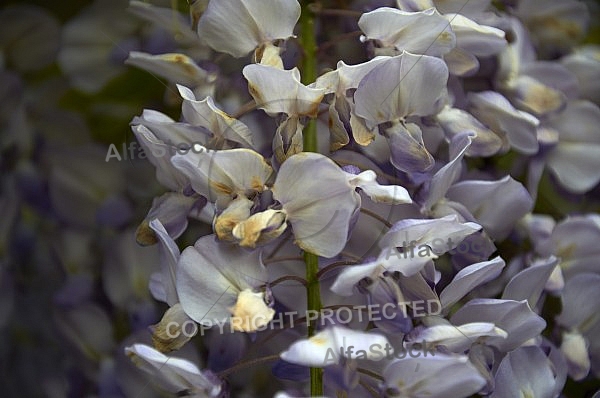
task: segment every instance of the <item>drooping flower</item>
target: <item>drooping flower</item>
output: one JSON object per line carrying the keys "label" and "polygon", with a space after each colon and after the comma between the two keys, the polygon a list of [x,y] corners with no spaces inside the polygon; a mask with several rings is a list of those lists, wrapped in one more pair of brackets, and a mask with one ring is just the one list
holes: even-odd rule
{"label": "drooping flower", "polygon": [[167,79],[170,83],[183,85],[187,87],[192,87],[197,95],[202,98],[213,95],[215,86],[216,78],[215,74],[205,70],[196,64],[193,59],[184,54],[178,53],[170,53],[155,55],[147,53],[135,51],[131,51],[125,63],[145,70],[157,76]]}
{"label": "drooping flower", "polygon": [[366,128],[374,134],[377,127],[382,124],[391,122],[391,126],[382,129],[383,134],[388,138],[391,152],[391,162],[398,169],[407,172],[425,171],[433,167],[433,158],[425,148],[421,129],[417,123],[411,122],[411,117],[434,115],[441,110],[446,96],[446,85],[448,77],[448,70],[445,63],[440,59],[425,55],[414,55],[403,51],[402,54],[385,60],[367,73],[361,81],[354,95],[356,115],[361,118]]}
{"label": "drooping flower", "polygon": [[324,95],[325,90],[306,86],[301,83],[299,70],[295,68],[288,70],[283,70],[267,65],[248,65],[242,71],[248,83],[248,89],[255,101],[258,108],[263,110],[272,117],[278,114],[285,114],[286,118],[278,127],[273,140],[273,147],[274,155],[279,163],[283,163],[289,156],[302,152],[303,148],[302,130],[305,123],[302,119],[309,117],[316,118],[319,105]]}
{"label": "drooping flower", "polygon": [[375,55],[397,55],[403,51],[416,54],[422,54],[439,57],[449,52],[456,44],[456,39],[448,21],[444,18],[433,8],[417,12],[409,12],[387,7],[381,7],[362,15],[358,22],[359,27],[365,34],[360,40],[374,40],[376,46]]}
{"label": "drooping flower", "polygon": [[213,374],[209,371],[202,371],[193,363],[185,359],[172,356],[167,356],[152,348],[143,344],[135,344],[125,348],[125,352],[137,366],[152,376],[152,379],[157,386],[173,394],[184,394],[188,396],[199,398],[205,398],[218,397],[222,390],[221,381]]}
{"label": "drooping flower", "polygon": [[388,396],[424,396],[442,398],[449,396],[458,397],[467,397],[478,392],[485,384],[485,380],[478,371],[469,361],[467,356],[453,356],[436,353],[436,355],[429,357],[408,358],[396,360],[389,364],[384,371],[384,390]]}
{"label": "drooping flower", "polygon": [[244,56],[255,49],[256,62],[262,62],[282,68],[279,50],[274,43],[279,40],[284,40],[293,36],[293,29],[300,16],[300,4],[295,0],[278,0],[274,2],[266,2],[258,0],[212,0],[200,18],[198,25],[198,33],[201,39],[217,51],[224,52],[238,58]]}
{"label": "drooping flower", "polygon": [[187,248],[182,252],[177,266],[176,287],[182,308],[188,316],[198,323],[209,327],[228,322],[232,330],[250,332],[257,330],[267,324],[272,318],[275,311],[265,301],[265,293],[259,289],[267,282],[267,273],[260,260],[260,253],[256,251],[249,253],[234,245],[217,241],[214,235],[208,235],[199,239],[194,245]]}
{"label": "drooping flower", "polygon": [[[307,339],[303,339],[292,343],[288,349],[281,353],[281,358],[286,361],[306,366],[321,367],[333,365],[338,365],[342,359],[356,359],[379,360],[383,359],[384,346],[392,347],[387,338],[383,335],[376,332],[363,332],[354,330],[340,326],[333,326],[327,328],[311,337]],[[391,356],[393,349],[388,350]],[[376,350],[379,346],[379,352]]]}
{"label": "drooping flower", "polygon": [[553,365],[540,348],[536,346],[521,347],[507,354],[500,364],[495,376],[495,387],[491,397],[496,398],[506,398],[518,396],[540,396],[549,397],[556,396],[556,391],[561,389],[562,385],[556,385],[560,377],[554,374],[555,370]]}

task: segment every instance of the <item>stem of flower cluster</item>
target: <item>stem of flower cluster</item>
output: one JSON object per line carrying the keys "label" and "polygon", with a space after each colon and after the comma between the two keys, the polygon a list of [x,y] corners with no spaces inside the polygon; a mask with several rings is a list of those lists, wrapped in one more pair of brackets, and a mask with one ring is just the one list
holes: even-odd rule
{"label": "stem of flower cluster", "polygon": [[[302,6],[300,20],[300,32],[299,39],[303,52],[301,68],[301,76],[303,84],[307,85],[314,82],[317,77],[317,46],[314,27],[314,15],[310,9],[308,0],[304,0],[301,4]],[[317,152],[317,128],[316,119],[310,119],[303,131],[303,143],[304,151],[311,152]]]}
{"label": "stem of flower cluster", "polygon": [[[311,253],[305,251],[304,255],[306,266],[306,274],[307,306],[308,310],[320,312],[322,308],[320,293],[320,285],[318,275],[318,257]],[[311,396],[323,396],[323,368],[310,368],[310,384]],[[307,326],[309,338],[315,334],[316,325],[316,321],[310,321]]]}
{"label": "stem of flower cluster", "polygon": [[[317,77],[317,46],[314,25],[314,15],[310,9],[310,5],[308,0],[301,1],[300,32],[299,38],[303,53],[301,68],[302,84],[309,84],[315,81]],[[304,252],[304,258],[306,269],[307,309],[320,312],[322,306],[320,294],[320,286],[318,276],[318,256],[312,253]],[[303,131],[303,150],[307,152],[317,152],[317,123],[316,119],[310,119]],[[323,396],[323,368],[310,368],[310,388],[311,396]],[[308,332],[309,338],[315,334],[315,323],[309,321],[308,326]]]}

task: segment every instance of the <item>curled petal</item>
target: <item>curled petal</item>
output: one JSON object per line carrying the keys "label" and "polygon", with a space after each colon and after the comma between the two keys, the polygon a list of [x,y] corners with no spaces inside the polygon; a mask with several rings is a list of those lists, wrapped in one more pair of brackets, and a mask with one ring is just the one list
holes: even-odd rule
{"label": "curled petal", "polygon": [[[339,326],[333,326],[322,331],[310,338],[297,341],[281,354],[281,358],[286,361],[297,364],[308,366],[323,367],[329,365],[337,365],[342,357],[349,359],[359,357],[363,359],[381,359],[386,346],[390,353],[391,346],[386,337],[377,333],[370,333],[358,331]],[[379,346],[380,352],[376,351]]]}
{"label": "curled petal", "polygon": [[237,224],[233,229],[233,236],[239,240],[240,246],[254,248],[258,245],[264,244],[281,235],[285,230],[287,226],[286,221],[286,214],[282,211],[269,209],[262,212],[256,213],[245,220]]}
{"label": "curled petal", "polygon": [[413,203],[407,190],[403,187],[396,185],[381,185],[376,182],[377,176],[375,172],[371,170],[367,170],[357,175],[348,174],[350,184],[361,189],[374,201],[380,203],[392,204]]}
{"label": "curled petal", "polygon": [[171,82],[193,87],[214,82],[216,80],[216,76],[210,74],[195,63],[191,58],[184,54],[175,53],[171,53],[156,55],[135,51],[131,51],[125,63],[129,65],[132,65],[164,78]]}
{"label": "curled petal", "polygon": [[184,155],[178,153],[170,160],[177,170],[187,176],[193,189],[198,193],[206,197],[211,202],[216,202],[221,206],[225,207],[236,195],[263,191],[273,172],[272,168],[268,165],[260,154],[248,149],[236,149],[217,151],[210,151],[205,149],[201,151],[189,152]]}
{"label": "curled petal", "polygon": [[390,162],[399,170],[410,173],[415,172],[424,172],[432,168],[435,162],[432,155],[428,152],[423,141],[421,128],[417,124],[411,123],[406,124],[396,123],[390,128],[385,130],[386,134],[389,138],[391,154]]}
{"label": "curled petal", "polygon": [[243,70],[243,75],[247,79],[249,91],[256,102],[258,108],[262,109],[270,115],[274,115],[278,113],[284,113],[288,115],[316,117],[319,105],[325,93],[325,89],[320,89],[308,87],[302,84],[300,80],[300,74],[297,68],[290,70],[282,70],[271,66],[254,64],[246,66]]}
{"label": "curled petal", "polygon": [[363,14],[359,20],[358,25],[365,34],[365,39],[374,40],[382,47],[387,47],[402,51],[406,51],[417,54],[425,54],[433,56],[439,56],[446,53],[455,46],[456,42],[455,36],[447,20],[443,17],[433,8],[417,12],[408,12],[386,7],[381,7],[373,11]]}
{"label": "curled petal", "polygon": [[536,129],[539,124],[539,120],[530,114],[515,109],[504,96],[496,92],[488,91],[477,93],[469,93],[468,97],[471,104],[471,113],[478,119],[498,134],[506,137],[511,146],[520,152],[528,154],[535,154],[538,150],[537,133]]}
{"label": "curled petal", "polygon": [[233,231],[236,226],[250,217],[251,213],[251,209],[254,205],[254,202],[250,200],[244,195],[240,195],[232,201],[223,212],[215,217],[213,224],[213,228],[217,237],[221,240],[234,241],[237,239],[233,235]]}
{"label": "curled petal", "polygon": [[268,307],[265,302],[265,292],[254,292],[249,289],[244,289],[238,296],[235,305],[228,310],[232,313],[231,322],[233,330],[247,332],[252,332],[265,326],[273,317],[275,313],[274,309]]}
{"label": "curled petal", "polygon": [[185,314],[180,303],[176,303],[166,311],[159,323],[150,327],[152,334],[152,340],[154,348],[161,352],[166,353],[171,351],[178,350],[190,340],[192,336],[182,332],[182,327],[192,320]]}
{"label": "curled petal", "polygon": [[188,123],[205,128],[213,134],[215,140],[224,139],[231,140],[251,149],[253,146],[252,133],[246,125],[238,120],[233,118],[218,108],[211,97],[207,97],[202,100],[197,100],[193,92],[188,88],[181,85],[176,85],[183,100],[182,109],[183,116]]}

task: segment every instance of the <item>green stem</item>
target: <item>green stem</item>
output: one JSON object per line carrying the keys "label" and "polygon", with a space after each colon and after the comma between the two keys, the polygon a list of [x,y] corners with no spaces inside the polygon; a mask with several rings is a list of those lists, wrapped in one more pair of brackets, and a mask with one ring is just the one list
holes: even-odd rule
{"label": "green stem", "polygon": [[[317,46],[314,25],[314,15],[310,8],[309,0],[301,0],[300,32],[299,39],[303,52],[301,68],[302,83],[306,85],[315,81],[317,77]],[[304,256],[306,268],[307,310],[320,312],[322,308],[320,293],[320,286],[318,276],[318,256],[305,251]],[[317,128],[316,119],[311,119],[303,130],[303,150],[307,152],[317,152],[318,147],[317,142]],[[310,368],[310,388],[311,396],[323,396],[323,368]],[[315,330],[316,322],[308,322],[308,337],[315,335]]]}
{"label": "green stem", "polygon": [[303,52],[303,56],[301,68],[302,70],[302,83],[306,85],[315,81],[317,77],[317,66],[316,53],[318,48],[316,41],[314,25],[314,14],[310,11],[309,2],[305,0],[302,1],[300,21],[300,35],[299,39]]}
{"label": "green stem", "polygon": [[[299,41],[303,51],[301,70],[302,83],[306,85],[314,82],[317,77],[317,51],[318,49],[316,41],[314,25],[314,15],[310,9],[308,1],[304,0],[301,4],[300,29]],[[303,132],[303,150],[309,152],[317,152],[317,125],[315,119],[310,119]]]}
{"label": "green stem", "polygon": [[[318,275],[318,259],[317,255],[305,251],[304,256],[306,267],[306,272],[307,306],[308,310],[316,311],[320,312],[322,308],[320,293],[320,285]],[[310,384],[311,396],[323,396],[323,368],[310,368]],[[308,336],[310,337],[314,335],[317,321],[308,322]]]}

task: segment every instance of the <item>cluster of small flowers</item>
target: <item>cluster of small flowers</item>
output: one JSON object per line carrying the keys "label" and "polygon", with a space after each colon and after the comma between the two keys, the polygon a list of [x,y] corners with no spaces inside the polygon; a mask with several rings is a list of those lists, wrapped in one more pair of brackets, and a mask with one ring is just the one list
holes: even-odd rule
{"label": "cluster of small flowers", "polygon": [[[313,55],[303,29],[295,42],[294,29],[303,12],[316,20],[318,38],[329,33],[324,21],[353,14],[290,0],[276,2],[226,0],[209,2],[196,23],[200,40],[217,52],[243,59],[252,52],[252,63],[239,65],[251,98],[247,107],[245,89],[215,91],[221,102],[238,102],[242,110],[235,119],[219,108],[201,79],[190,86],[178,77],[189,71],[205,76],[187,56],[132,53],[127,61],[176,83],[182,102],[182,121],[176,123],[158,112],[146,111],[131,123],[139,142],[152,150],[177,133],[191,141],[201,135],[212,152],[180,154],[150,159],[171,200],[158,201],[137,236],[159,241],[163,268],[151,289],[154,297],[170,305],[161,322],[153,327],[154,348],[136,344],[126,351],[156,377],[168,378],[175,390],[216,397],[236,389],[248,373],[243,364],[276,359],[272,374],[276,379],[295,380],[298,391],[309,377],[308,368],[323,368],[323,379],[325,396],[401,396],[464,397],[478,393],[495,397],[560,396],[567,376],[576,380],[600,375],[600,345],[593,337],[600,327],[597,316],[600,272],[593,257],[599,253],[592,240],[600,237],[600,215],[574,215],[556,225],[550,216],[532,214],[544,168],[564,190],[574,195],[590,191],[600,180],[600,113],[597,80],[600,75],[599,47],[574,47],[584,38],[590,16],[585,4],[575,1],[519,2],[398,0],[394,7],[380,7],[355,15],[366,60],[352,65],[318,59],[317,66],[326,71],[311,82],[300,79]],[[302,252],[319,256],[317,278],[321,308],[360,303],[396,303],[408,300],[440,300],[441,311],[421,319],[399,312],[392,318],[318,327],[314,335],[296,322],[270,334],[262,331],[277,312],[304,310],[310,292]],[[191,321],[210,326],[225,318],[240,335],[236,349],[203,370],[195,367],[194,379],[160,354],[184,347],[190,336],[168,337],[165,328]],[[374,345],[402,347],[428,341],[437,347],[436,356],[375,361],[367,355],[359,362],[339,348],[342,341],[366,352]],[[180,253],[174,242],[185,229],[187,214],[177,201],[203,199],[202,216],[214,229]],[[408,243],[426,246],[435,239],[454,245],[422,256],[405,256]],[[550,297],[560,297],[563,309],[549,320],[540,315]],[[474,167],[478,159],[509,159],[512,169]],[[209,354],[222,345],[229,337],[215,333],[205,347]],[[534,249],[504,254],[503,244],[521,245],[528,240]],[[466,250],[444,254],[466,240]],[[334,361],[325,361],[325,352],[339,352]],[[310,147],[308,134],[316,134],[318,146]],[[309,133],[309,120],[317,120],[316,132]],[[293,386],[278,396],[293,396]],[[541,333],[551,327],[551,339]],[[516,179],[526,177],[526,187]]]}
{"label": "cluster of small flowers", "polygon": [[[18,74],[52,55],[22,50],[4,56],[17,73],[3,71],[1,78],[20,95],[13,110],[0,115],[10,134],[3,144],[19,157],[3,184],[9,194],[2,199],[8,227],[0,231],[0,250],[12,244],[0,270],[0,285],[9,305],[0,307],[0,330],[8,324],[6,313],[20,312],[13,265],[30,244],[25,209],[32,208],[49,219],[50,250],[38,244],[32,257],[42,276],[51,263],[38,260],[52,252],[67,276],[52,300],[59,336],[67,341],[82,374],[97,383],[100,396],[152,396],[165,393],[192,397],[271,396],[381,397],[562,396],[567,380],[589,380],[597,389],[600,376],[600,306],[600,224],[598,184],[600,180],[600,46],[582,44],[592,23],[590,3],[574,0],[414,0],[376,1],[324,2],[245,0],[198,0],[191,2],[189,19],[171,9],[132,0],[132,15],[111,21],[100,2],[64,27],[58,61],[73,86],[93,93],[122,72],[121,67],[95,67],[96,56],[118,58],[118,50],[131,50],[124,62],[167,80],[166,104],[181,106],[180,120],[148,108],[131,121],[131,128],[162,189],[141,180],[143,173],[118,162],[106,162],[106,151],[82,138],[77,154],[56,131],[42,153],[51,170],[46,183],[34,149],[33,117],[55,109],[31,113],[33,96],[24,97]],[[58,37],[58,25],[38,10],[12,11],[2,17],[8,21],[17,11],[35,19],[49,37]],[[361,313],[323,322],[324,314],[339,314],[339,309],[386,308],[385,317]],[[69,114],[54,128],[37,120],[35,127],[43,130],[85,129],[85,122]],[[103,298],[95,298],[98,267],[91,251],[103,252],[100,269]],[[165,304],[163,317],[154,325],[157,308],[152,299]],[[46,377],[45,390],[59,389],[57,378]],[[119,331],[118,313],[130,317],[127,328]],[[419,313],[424,303],[439,303],[432,312]],[[425,345],[427,355],[405,355]],[[10,229],[20,232],[19,239],[7,239]],[[117,316],[106,310],[101,301],[109,301]],[[148,212],[141,204],[156,195]],[[195,150],[173,150],[173,142]],[[135,232],[129,225],[143,218]],[[50,96],[37,87],[39,99]],[[22,318],[35,324],[36,314]],[[93,50],[94,39],[105,51]],[[82,38],[82,25],[92,33]],[[81,41],[91,53],[81,54]]]}

